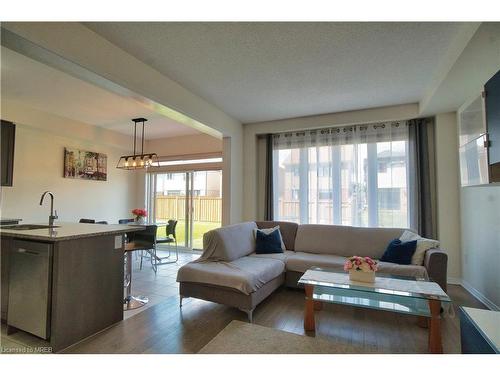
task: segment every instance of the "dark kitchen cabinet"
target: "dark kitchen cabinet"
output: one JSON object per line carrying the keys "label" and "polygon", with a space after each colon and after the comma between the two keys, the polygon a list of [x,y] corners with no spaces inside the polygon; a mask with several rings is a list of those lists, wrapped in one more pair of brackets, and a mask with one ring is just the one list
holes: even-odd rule
{"label": "dark kitchen cabinet", "polygon": [[15,134],[15,124],[9,121],[1,120],[1,168],[0,166],[1,174],[1,186],[13,186],[13,176],[14,156]]}
{"label": "dark kitchen cabinet", "polygon": [[488,153],[490,180],[490,182],[500,182],[500,70],[485,84],[485,96],[486,118],[489,144]]}

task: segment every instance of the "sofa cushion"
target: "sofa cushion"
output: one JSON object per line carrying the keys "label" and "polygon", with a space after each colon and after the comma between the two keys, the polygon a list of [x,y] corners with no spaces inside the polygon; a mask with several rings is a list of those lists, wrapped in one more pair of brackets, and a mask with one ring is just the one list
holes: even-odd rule
{"label": "sofa cushion", "polygon": [[403,242],[399,239],[393,239],[388,245],[386,250],[380,260],[386,262],[401,264],[407,265],[412,263],[412,257],[415,252],[417,245],[417,240]]}
{"label": "sofa cushion", "polygon": [[259,229],[272,228],[279,225],[283,241],[287,250],[295,250],[295,242],[297,230],[299,226],[297,223],[281,221],[257,221],[256,224]]}
{"label": "sofa cushion", "polygon": [[253,257],[269,258],[272,259],[280,260],[285,263],[289,257],[295,253],[294,251],[286,250],[285,251],[281,253],[269,254],[261,254],[253,253],[248,256]]}
{"label": "sofa cushion", "polygon": [[425,256],[425,253],[429,250],[434,248],[438,248],[440,245],[439,241],[421,237],[417,234],[409,230],[405,230],[401,235],[399,239],[402,241],[407,241],[416,240],[417,242],[416,250],[411,259],[411,264],[418,265],[423,265]]}
{"label": "sofa cushion", "polygon": [[253,231],[256,227],[255,222],[245,222],[238,224],[230,225],[206,232],[203,237],[203,253],[200,258],[203,260],[222,261],[232,261],[250,254],[255,251],[255,241]]}
{"label": "sofa cushion", "polygon": [[274,230],[264,229],[256,229],[255,232],[256,237],[255,248],[255,252],[258,254],[283,253],[284,247],[279,229],[280,228],[276,226]]}
{"label": "sofa cushion", "polygon": [[[254,229],[254,235],[255,239],[257,236],[257,232],[260,231],[266,234],[269,234],[275,232],[273,231],[277,231],[279,232],[280,242],[281,249],[284,251],[286,250],[286,247],[283,241],[283,240],[279,226],[279,225],[271,228],[258,228]],[[256,243],[256,248],[257,246],[257,241]]]}
{"label": "sofa cushion", "polygon": [[353,255],[368,256],[372,258],[379,259],[383,254],[388,244],[392,239],[397,238],[402,234],[403,229],[391,228],[370,228],[330,225],[307,224],[299,225],[295,242],[295,251],[322,254],[330,254],[348,257]]}
{"label": "sofa cushion", "polygon": [[193,282],[235,289],[247,295],[257,290],[265,284],[283,273],[285,269],[285,262],[276,259],[250,256],[246,256],[230,262],[197,261],[189,263],[181,267],[178,272],[177,277],[177,282]]}
{"label": "sofa cushion", "polygon": [[[345,272],[343,268],[346,257],[326,254],[317,254],[301,252],[294,252],[296,253],[289,255],[286,261],[286,267],[287,271],[301,272],[302,273],[313,266],[331,269],[332,271]],[[414,265],[401,265],[393,263],[379,262],[377,274],[388,274],[411,277],[427,277],[426,267]]]}
{"label": "sofa cushion", "polygon": [[325,254],[317,254],[302,252],[296,252],[289,256],[286,261],[286,266],[287,270],[291,271],[300,272],[304,272],[308,269],[314,266],[324,268],[326,268],[341,272],[344,272],[343,267],[346,257],[339,256],[335,255]]}
{"label": "sofa cushion", "polygon": [[402,265],[394,263],[382,262],[378,262],[378,269],[377,274],[380,275],[384,274],[388,275],[392,275],[410,277],[427,278],[428,274],[426,268],[423,266],[408,264],[410,265]]}

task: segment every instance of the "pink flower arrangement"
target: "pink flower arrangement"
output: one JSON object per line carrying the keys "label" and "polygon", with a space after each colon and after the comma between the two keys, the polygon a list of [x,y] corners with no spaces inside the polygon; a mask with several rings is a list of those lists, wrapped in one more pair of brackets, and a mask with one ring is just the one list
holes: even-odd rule
{"label": "pink flower arrangement", "polygon": [[138,219],[142,217],[146,217],[147,215],[147,211],[145,209],[141,209],[137,208],[131,211],[133,215],[137,217]]}
{"label": "pink flower arrangement", "polygon": [[351,270],[366,272],[373,272],[377,271],[378,267],[377,266],[377,262],[369,257],[352,256],[345,261],[344,266],[344,270],[347,272]]}

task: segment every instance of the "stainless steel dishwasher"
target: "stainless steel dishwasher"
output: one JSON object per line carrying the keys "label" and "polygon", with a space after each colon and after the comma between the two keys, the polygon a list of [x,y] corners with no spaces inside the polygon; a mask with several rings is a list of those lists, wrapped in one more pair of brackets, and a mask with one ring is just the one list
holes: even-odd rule
{"label": "stainless steel dishwasher", "polygon": [[8,325],[30,333],[47,340],[50,335],[50,311],[51,289],[52,245],[47,243],[14,240],[9,262],[9,293],[7,319]]}

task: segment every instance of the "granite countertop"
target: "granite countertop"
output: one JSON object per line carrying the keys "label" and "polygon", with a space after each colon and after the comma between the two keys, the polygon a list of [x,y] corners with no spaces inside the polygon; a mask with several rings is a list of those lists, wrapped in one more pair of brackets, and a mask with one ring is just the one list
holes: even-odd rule
{"label": "granite countertop", "polygon": [[[146,228],[138,226],[121,225],[91,224],[56,222],[54,228],[22,230],[9,229],[9,226],[0,227],[0,237],[6,237],[36,240],[40,240],[46,242],[53,242],[65,240],[72,240],[80,238],[99,236],[122,233],[141,231]],[[36,223],[44,225],[48,223]]]}

